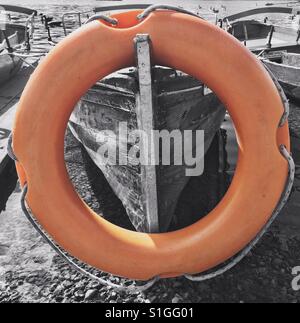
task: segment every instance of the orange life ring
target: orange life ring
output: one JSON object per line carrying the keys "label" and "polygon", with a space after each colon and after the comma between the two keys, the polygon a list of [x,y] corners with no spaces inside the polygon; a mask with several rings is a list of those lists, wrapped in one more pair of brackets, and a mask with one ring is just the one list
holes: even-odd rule
{"label": "orange life ring", "polygon": [[[278,149],[281,143],[289,149],[289,136],[288,125],[277,128],[284,110],[281,98],[269,75],[255,57],[233,37],[210,23],[185,14],[167,11],[155,11],[140,23],[136,18],[138,12],[131,12],[115,15],[119,22],[117,28],[96,20],[81,28],[69,36],[53,49],[34,72],[23,94],[18,107],[13,133],[13,148],[18,159],[17,168],[22,185],[26,181],[28,185],[27,203],[41,225],[57,243],[72,255],[97,268],[110,273],[135,279],[148,279],[154,276],[169,277],[182,274],[203,272],[225,261],[237,253],[254,238],[270,217],[279,200],[287,179],[288,165]],[[153,47],[153,56],[155,63],[175,68],[202,80],[213,90],[227,107],[235,124],[239,145],[238,163],[233,181],[226,195],[211,213],[193,225],[178,231],[161,234],[148,234],[129,231],[109,223],[91,210],[76,193],[68,177],[64,160],[64,135],[68,120],[77,101],[96,81],[119,69],[134,65],[135,55],[133,41],[136,34],[149,33]]]}

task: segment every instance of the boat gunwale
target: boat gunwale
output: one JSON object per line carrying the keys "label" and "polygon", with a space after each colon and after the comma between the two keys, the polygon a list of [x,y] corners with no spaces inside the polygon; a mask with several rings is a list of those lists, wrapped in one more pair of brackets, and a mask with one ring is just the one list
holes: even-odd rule
{"label": "boat gunwale", "polygon": [[[295,8],[291,7],[283,7],[277,6],[279,7],[263,7],[255,8],[236,13],[222,18],[222,21],[226,22],[227,21],[232,22],[242,18],[248,17],[265,13],[274,13],[291,14],[294,12]],[[300,9],[295,12],[296,14],[300,13]]]}
{"label": "boat gunwale", "polygon": [[[297,72],[300,72],[300,66],[298,67],[285,64],[275,62],[271,61],[268,59],[262,59],[262,61],[269,65],[274,65],[283,69],[290,70]],[[284,82],[290,84],[290,85],[299,87],[300,85],[300,79],[298,83],[288,80],[288,83],[287,80],[284,80],[277,76],[276,77],[280,82]],[[298,54],[299,55],[300,57],[300,54]]]}

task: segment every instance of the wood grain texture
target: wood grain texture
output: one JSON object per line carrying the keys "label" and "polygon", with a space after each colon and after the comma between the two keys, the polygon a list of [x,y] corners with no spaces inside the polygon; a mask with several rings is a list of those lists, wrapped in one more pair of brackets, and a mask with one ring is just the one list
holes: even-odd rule
{"label": "wood grain texture", "polygon": [[[129,166],[104,164],[97,152],[101,144],[98,133],[102,130],[111,130],[118,135],[119,122],[128,121],[128,134],[138,128],[136,109],[136,100],[135,95],[138,91],[136,69],[127,69],[114,74],[97,83],[79,102],[70,119],[70,129],[77,139],[82,142],[87,151],[95,163],[102,171],[115,193],[121,200],[131,221],[137,230],[145,232],[149,229],[145,218],[145,196],[142,189],[141,165],[132,165],[129,160]],[[184,130],[205,130],[205,152],[207,151],[216,133],[224,119],[225,109],[214,94],[206,90],[206,95],[202,84],[197,80],[180,72],[167,68],[156,66],[152,72],[156,96],[156,126],[159,131],[165,129],[171,131],[175,129]],[[159,232],[167,231],[173,218],[178,198],[191,177],[186,176],[187,165],[179,166],[172,164],[168,166],[156,165],[159,214]],[[118,143],[120,147],[125,142],[125,138],[118,136]],[[171,154],[175,148],[171,143]],[[196,148],[195,143],[192,147],[193,153]],[[128,145],[127,150],[131,149],[133,145]],[[136,148],[139,149],[139,143],[136,143]],[[124,74],[127,78],[124,83]]]}

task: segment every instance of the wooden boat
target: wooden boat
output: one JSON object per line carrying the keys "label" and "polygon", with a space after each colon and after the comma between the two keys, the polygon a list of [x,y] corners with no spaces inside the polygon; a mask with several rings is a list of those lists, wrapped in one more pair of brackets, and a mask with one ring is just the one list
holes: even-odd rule
{"label": "wooden boat", "polygon": [[[105,164],[97,152],[101,144],[97,139],[101,130],[110,130],[117,134],[120,122],[128,122],[128,133],[139,128],[141,117],[137,111],[136,97],[139,93],[135,70],[118,72],[97,83],[82,99],[75,109],[71,117],[69,125],[71,130],[77,139],[81,141],[91,158],[102,171],[112,188],[123,204],[132,223],[138,231],[167,231],[173,217],[177,201],[182,191],[190,179],[185,172],[187,165],[154,166],[155,170],[147,169],[143,171],[140,166],[130,164],[126,166]],[[194,131],[198,129],[204,130],[205,136],[205,152],[207,151],[215,135],[224,119],[225,109],[213,93],[203,94],[204,86],[198,81],[188,76],[173,70],[160,67],[155,67],[153,83],[155,90],[154,101],[156,101],[154,119],[156,120],[154,129],[160,130],[165,129],[171,131],[176,129]],[[147,193],[147,182],[145,176],[154,170],[156,179]],[[147,197],[155,192],[157,200],[151,210],[147,209]],[[123,138],[118,138],[118,142],[122,144]],[[149,219],[154,212],[154,219]],[[192,148],[194,152],[196,148],[194,144]],[[171,153],[175,147],[171,146]]]}
{"label": "wooden boat", "polygon": [[[189,165],[175,165],[173,161],[168,165],[136,165],[129,160],[129,165],[123,165],[103,162],[103,155],[97,153],[104,141],[114,145],[110,140],[111,133],[103,137],[103,131],[111,130],[117,137],[117,149],[123,149],[126,144],[127,151],[134,147],[141,152],[143,148],[142,140],[130,145],[118,132],[120,122],[128,122],[128,136],[137,129],[146,131],[157,130],[178,130],[182,133],[186,130],[192,130],[191,141],[195,136],[196,130],[204,130],[204,146],[203,153],[199,158],[198,163],[204,160],[204,156],[211,144],[215,135],[224,119],[225,109],[216,96],[197,80],[179,71],[159,66],[152,66],[150,61],[146,60],[143,65],[120,71],[113,74],[98,82],[85,94],[75,108],[69,122],[69,127],[73,134],[81,143],[95,164],[102,172],[115,193],[123,204],[132,223],[136,230],[147,232],[162,232],[167,231],[173,219],[176,205],[181,193],[191,178],[185,174]],[[123,4],[112,6],[103,6],[95,9],[96,13],[148,8],[149,4]],[[150,75],[151,80],[144,89],[140,82],[141,73],[145,73],[146,77]],[[194,153],[198,148],[193,140],[190,153]],[[171,143],[170,149],[172,157],[174,150],[174,143]],[[144,92],[149,93],[146,99],[141,98]],[[65,32],[67,26],[63,17],[62,21]],[[161,158],[161,152],[156,157]]]}
{"label": "wooden boat", "polygon": [[[289,98],[300,100],[300,92],[299,88],[300,82],[300,47],[299,43],[300,37],[300,29],[297,30],[290,27],[279,26],[269,23],[268,14],[273,13],[277,13],[293,15],[299,14],[299,10],[291,7],[265,7],[263,8],[258,8],[239,13],[223,18],[223,21],[228,31],[255,53],[261,57],[264,63],[274,75],[280,83]],[[263,15],[263,21],[244,19],[257,14]]]}
{"label": "wooden boat", "polygon": [[[33,20],[37,13],[35,10],[19,7],[7,5],[0,5],[0,11],[5,9],[5,14],[8,22],[1,24],[0,22],[0,84],[5,82],[19,72],[22,66],[23,62],[21,55],[29,52],[30,47],[29,44],[30,38],[33,32]],[[20,21],[12,22],[18,18],[20,19]],[[23,19],[24,15],[26,16],[25,20]]]}
{"label": "wooden boat", "polygon": [[[297,15],[300,13],[297,9],[289,7],[262,7],[241,12],[225,17],[220,20],[221,26],[243,43],[251,50],[255,53],[258,53],[262,51],[286,50],[287,51],[298,52],[299,50],[298,42],[300,37],[300,31],[289,27],[280,26],[270,23],[269,14],[282,14]],[[260,15],[262,21],[250,18],[250,16]]]}
{"label": "wooden boat", "polygon": [[284,51],[276,53],[276,56],[272,55],[269,59],[263,59],[264,64],[265,64],[280,83],[284,90],[287,96],[293,100],[300,101],[300,53],[289,53]]}

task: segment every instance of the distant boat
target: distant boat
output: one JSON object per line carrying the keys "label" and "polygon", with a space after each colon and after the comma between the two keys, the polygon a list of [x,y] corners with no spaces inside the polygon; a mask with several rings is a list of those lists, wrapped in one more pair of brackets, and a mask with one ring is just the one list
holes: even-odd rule
{"label": "distant boat", "polygon": [[[34,18],[37,14],[35,10],[19,7],[7,5],[0,5],[0,8],[5,10],[5,14],[9,13],[12,15],[6,16],[8,21],[8,22],[0,24],[0,84],[5,82],[19,72],[23,63],[22,58],[15,54],[17,50],[19,54],[29,53],[29,40],[30,34],[34,30],[30,28]],[[11,17],[14,13],[18,15],[23,14],[28,15],[28,19],[23,23],[25,24],[13,23],[10,21]]]}
{"label": "distant boat", "polygon": [[[296,14],[295,9],[286,7],[262,7],[240,12],[224,17],[222,20],[223,27],[236,38],[244,43],[250,50],[255,51],[267,50],[271,51],[279,49],[285,49],[298,46],[299,34],[296,30],[289,27],[282,26],[271,23],[268,15],[273,13],[284,14]],[[260,15],[264,15],[263,22],[253,18],[251,16]]]}
{"label": "distant boat", "polygon": [[[300,13],[297,9],[289,7],[263,7],[245,11],[223,18],[226,30],[243,43],[253,52],[259,56],[279,82],[283,88],[287,96],[293,99],[300,100],[300,47],[299,43],[300,37],[300,31],[287,27],[279,26],[271,23],[268,17],[268,13],[278,13],[294,15]],[[258,14],[265,14],[264,22],[259,21],[254,19],[250,20],[249,17]]]}

